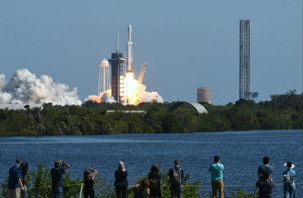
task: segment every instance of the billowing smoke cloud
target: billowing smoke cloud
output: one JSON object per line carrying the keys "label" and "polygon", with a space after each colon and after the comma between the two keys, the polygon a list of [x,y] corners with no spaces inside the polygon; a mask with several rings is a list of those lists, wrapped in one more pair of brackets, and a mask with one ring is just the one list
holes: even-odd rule
{"label": "billowing smoke cloud", "polygon": [[[151,102],[155,101],[161,103],[165,102],[164,101],[162,97],[157,93],[159,92],[147,92],[146,90],[146,86],[142,84],[138,83],[138,87],[137,85],[136,90],[132,97],[133,101],[133,104],[137,104],[136,105],[143,102]],[[138,95],[135,95],[136,94]]]}
{"label": "billowing smoke cloud", "polygon": [[101,93],[100,94],[99,96],[95,95],[94,95],[87,96],[89,97],[85,100],[89,101],[87,100],[93,101],[99,103],[104,102],[111,103],[116,102],[112,96],[111,95],[111,91],[109,90],[106,91]]}
{"label": "billowing smoke cloud", "polygon": [[50,76],[44,75],[38,78],[32,73],[26,69],[21,69],[16,72],[12,77],[9,82],[6,82],[4,73],[0,75],[0,104],[10,104],[8,103],[17,104],[35,104],[52,103],[55,105],[81,105],[81,102],[78,97],[76,87],[69,91],[69,86],[61,83],[53,82],[53,80]]}

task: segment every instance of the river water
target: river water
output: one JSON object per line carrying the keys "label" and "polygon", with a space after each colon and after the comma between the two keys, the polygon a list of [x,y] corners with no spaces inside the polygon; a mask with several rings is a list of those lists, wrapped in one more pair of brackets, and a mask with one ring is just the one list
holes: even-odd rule
{"label": "river water", "polygon": [[297,197],[303,197],[303,130],[270,130],[268,131],[253,131],[198,133],[152,134],[135,134],[84,136],[58,136],[36,137],[0,137],[0,157],[1,161],[0,180],[3,181],[8,174],[8,169],[13,165],[16,158],[20,157],[29,164],[29,171],[36,170],[39,163],[43,163],[46,168],[52,168],[55,160],[61,159],[65,161],[70,165],[69,172],[71,172],[73,177],[81,177],[84,170],[88,167],[92,167],[98,170],[101,177],[114,180],[113,174],[120,160],[124,161],[129,174],[128,178],[131,185],[138,176],[146,176],[152,164],[156,163],[160,165],[163,172],[168,171],[172,167],[175,159],[179,159],[181,163],[181,167],[186,174],[190,174],[192,181],[200,178],[202,186],[201,193],[207,193],[211,191],[210,185],[210,174],[207,169],[212,162],[214,155],[221,155],[221,161],[225,167],[224,177],[225,189],[228,192],[234,192],[237,187],[254,194],[255,189],[254,185],[257,179],[257,168],[262,163],[262,159],[265,155],[270,157],[270,165],[274,168],[273,179],[277,185],[274,191],[274,197],[282,197],[283,191],[282,180],[283,164],[288,161],[292,161],[296,166]]}

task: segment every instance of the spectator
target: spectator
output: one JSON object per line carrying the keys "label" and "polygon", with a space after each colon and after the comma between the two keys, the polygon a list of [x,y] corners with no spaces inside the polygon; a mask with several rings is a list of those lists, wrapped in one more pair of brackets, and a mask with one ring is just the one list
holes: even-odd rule
{"label": "spectator", "polygon": [[153,164],[148,175],[149,180],[150,198],[160,198],[162,197],[161,192],[160,182],[161,178],[161,173],[160,168],[157,164]]}
{"label": "spectator", "polygon": [[182,198],[183,191],[182,180],[184,176],[184,172],[183,171],[180,167],[180,162],[179,160],[175,160],[174,163],[174,168],[170,168],[168,176],[169,175],[171,186],[170,184],[171,198]]}
{"label": "spectator", "polygon": [[20,167],[19,169],[21,162],[22,164],[22,160],[21,158],[17,158],[16,160],[16,164],[9,169],[8,189],[8,198],[20,198],[21,194],[20,187],[22,191],[24,191],[24,187],[21,180],[21,174]]}
{"label": "spectator", "polygon": [[134,198],[151,198],[149,197],[150,193],[149,185],[149,181],[146,177],[146,179],[144,179],[139,183],[141,184],[138,184],[132,187],[133,190],[134,188]]}
{"label": "spectator", "polygon": [[284,183],[283,187],[284,193],[284,198],[295,198],[295,178],[296,174],[295,170],[293,170],[295,166],[292,162],[288,162],[283,165],[288,168],[286,169],[288,170],[283,171]]}
{"label": "spectator", "polygon": [[128,173],[123,162],[121,160],[118,165],[118,169],[115,172],[115,181],[114,183],[117,196],[117,198],[127,198],[127,193],[128,183],[127,179]]}
{"label": "spectator", "polygon": [[65,170],[69,168],[69,165],[65,162],[61,160],[58,160],[54,162],[54,168],[51,169],[52,187],[52,198],[61,198],[63,193],[63,184],[62,175],[65,174]]}
{"label": "spectator", "polygon": [[217,191],[219,191],[219,197],[222,198],[224,197],[224,188],[223,179],[224,165],[220,163],[220,158],[217,154],[217,156],[214,156],[214,163],[209,166],[209,172],[211,172],[211,180],[212,194],[212,198],[216,198],[217,196]]}
{"label": "spectator", "polygon": [[259,198],[272,198],[272,190],[275,186],[274,182],[272,180],[269,176],[268,172],[264,172],[262,175],[262,176],[256,184],[256,188],[257,186],[259,189]]}
{"label": "spectator", "polygon": [[83,176],[84,184],[84,198],[89,198],[87,197],[94,198],[95,193],[94,188],[94,178],[97,174],[97,170],[96,170],[92,168],[87,168],[84,172],[83,174],[84,178]]}
{"label": "spectator", "polygon": [[273,168],[269,165],[269,162],[270,158],[266,156],[264,157],[263,158],[263,164],[258,167],[258,177],[260,178],[263,176],[261,175],[265,173],[270,176],[273,172]]}

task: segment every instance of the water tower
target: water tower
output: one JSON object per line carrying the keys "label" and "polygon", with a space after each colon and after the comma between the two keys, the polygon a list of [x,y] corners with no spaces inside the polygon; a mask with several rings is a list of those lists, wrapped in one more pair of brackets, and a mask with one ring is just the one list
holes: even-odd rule
{"label": "water tower", "polygon": [[100,63],[99,67],[99,71],[98,88],[98,95],[102,92],[106,91],[107,89],[108,91],[109,85],[109,62],[104,58]]}
{"label": "water tower", "polygon": [[209,88],[203,87],[201,87],[197,89],[197,102],[199,103],[203,102],[201,103],[206,103],[211,104],[211,89]]}

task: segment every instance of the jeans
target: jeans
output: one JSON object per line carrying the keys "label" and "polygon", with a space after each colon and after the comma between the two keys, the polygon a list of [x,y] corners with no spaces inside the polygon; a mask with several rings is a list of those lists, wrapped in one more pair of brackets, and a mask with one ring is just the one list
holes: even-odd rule
{"label": "jeans", "polygon": [[52,187],[52,198],[61,198],[63,193],[63,188],[61,187]]}
{"label": "jeans", "polygon": [[224,197],[224,187],[223,180],[215,180],[217,181],[213,181],[211,182],[212,190],[212,198],[216,198],[217,196],[217,191],[219,191],[219,197],[222,198]]}
{"label": "jeans", "polygon": [[284,193],[284,198],[295,198],[295,187],[291,185],[285,184],[284,185],[284,189],[283,187]]}
{"label": "jeans", "polygon": [[183,190],[182,186],[178,187],[173,188],[175,187],[170,187],[171,194],[171,198],[182,198]]}
{"label": "jeans", "polygon": [[176,192],[178,191],[171,191],[171,198],[182,198],[182,191]]}
{"label": "jeans", "polygon": [[84,198],[89,198],[87,197],[94,198],[95,193],[93,189],[92,190],[84,191]]}

